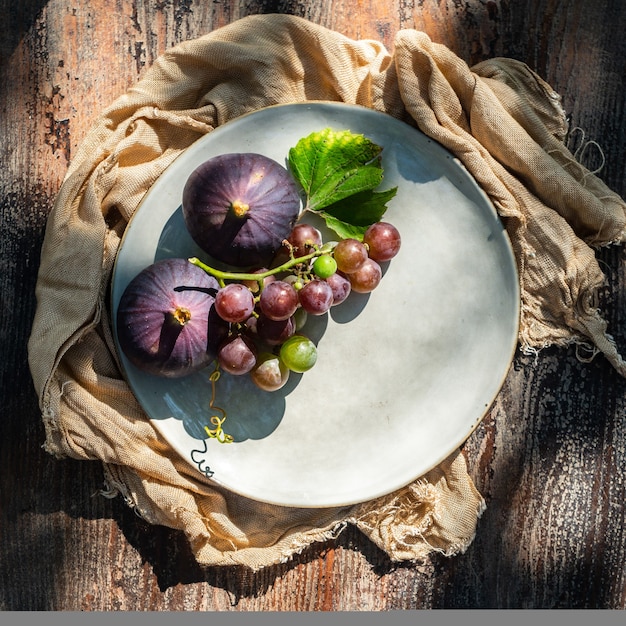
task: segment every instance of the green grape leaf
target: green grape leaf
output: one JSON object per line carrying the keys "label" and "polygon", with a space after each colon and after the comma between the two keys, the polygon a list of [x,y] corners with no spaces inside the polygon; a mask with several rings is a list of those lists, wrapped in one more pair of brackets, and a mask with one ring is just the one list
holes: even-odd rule
{"label": "green grape leaf", "polygon": [[331,215],[337,219],[347,222],[366,227],[377,221],[380,221],[386,210],[386,204],[396,195],[397,187],[383,191],[377,192],[369,190],[352,195],[324,208],[324,212]]}
{"label": "green grape leaf", "polygon": [[381,192],[374,191],[384,179],[381,161],[382,148],[361,134],[356,134],[346,130],[335,131],[329,127],[301,139],[289,152],[288,162],[291,172],[302,188],[306,197],[305,210],[316,212],[324,218],[328,226],[341,236],[347,232],[360,234],[359,239],[367,226],[380,219],[387,209],[386,203],[395,195],[397,188]]}
{"label": "green grape leaf", "polygon": [[351,224],[337,218],[322,210],[317,213],[325,220],[327,226],[337,234],[342,239],[353,238],[362,241],[365,232],[368,226],[357,225]]}

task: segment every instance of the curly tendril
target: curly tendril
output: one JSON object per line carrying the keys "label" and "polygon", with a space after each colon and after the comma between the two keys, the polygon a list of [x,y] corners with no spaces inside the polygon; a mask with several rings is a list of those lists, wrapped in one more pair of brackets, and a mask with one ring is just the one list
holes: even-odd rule
{"label": "curly tendril", "polygon": [[211,398],[209,406],[212,410],[220,412],[222,416],[221,418],[217,415],[213,415],[210,419],[211,424],[216,428],[211,429],[207,424],[204,428],[209,438],[215,439],[222,443],[232,443],[235,439],[223,430],[222,425],[226,419],[226,411],[220,407],[215,405],[216,393],[216,383],[220,377],[219,366],[216,365],[214,372],[210,375],[209,379],[211,383]]}

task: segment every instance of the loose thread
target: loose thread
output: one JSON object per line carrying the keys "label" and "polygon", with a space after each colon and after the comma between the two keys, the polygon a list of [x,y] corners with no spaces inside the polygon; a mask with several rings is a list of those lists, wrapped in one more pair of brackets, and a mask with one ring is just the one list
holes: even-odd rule
{"label": "loose thread", "polygon": [[586,152],[590,147],[595,147],[600,155],[601,159],[601,163],[595,170],[590,170],[590,174],[594,175],[599,173],[604,167],[606,163],[606,158],[602,149],[598,142],[591,140],[586,141],[586,135],[584,130],[578,127],[572,128],[567,139],[568,147],[571,151],[573,146],[570,147],[576,134],[580,134],[580,142],[573,152],[574,159],[579,163],[583,165]]}

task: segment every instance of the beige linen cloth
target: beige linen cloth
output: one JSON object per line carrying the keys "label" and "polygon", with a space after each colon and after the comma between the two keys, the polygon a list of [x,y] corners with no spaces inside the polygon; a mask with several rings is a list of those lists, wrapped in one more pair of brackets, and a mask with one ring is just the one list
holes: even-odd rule
{"label": "beige linen cloth", "polygon": [[526,351],[578,341],[603,354],[623,376],[626,368],[596,307],[596,292],[605,281],[594,254],[594,247],[623,242],[626,222],[625,203],[579,163],[564,145],[567,127],[557,94],[522,63],[498,58],[470,68],[448,49],[415,30],[399,31],[391,54],[379,41],[356,41],[299,18],[283,15],[250,16],[195,40],[187,41],[164,53],[138,83],[105,110],[74,157],[48,221],[37,287],[38,304],[29,346],[30,365],[46,429],[45,447],[53,456],[102,461],[109,491],[120,494],[146,521],[183,530],[199,563],[207,565],[243,564],[255,570],[287,559],[313,542],[330,538],[352,523],[396,561],[419,561],[434,550],[452,556],[467,549],[486,504],[469,476],[464,458],[459,450],[437,468],[405,488],[378,500],[330,510],[285,508],[252,501],[219,488],[204,479],[172,451],[149,422],[120,374],[112,340],[107,297],[112,266],[123,230],[146,191],[170,163],[193,142],[229,120],[268,105],[315,100],[344,101],[380,110],[414,125],[457,155],[490,197],[506,225],[517,259],[522,290],[520,344]]}

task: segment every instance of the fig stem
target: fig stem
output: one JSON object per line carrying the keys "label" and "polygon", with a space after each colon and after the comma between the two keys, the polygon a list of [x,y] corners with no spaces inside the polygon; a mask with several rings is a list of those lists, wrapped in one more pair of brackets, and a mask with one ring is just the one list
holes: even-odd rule
{"label": "fig stem", "polygon": [[293,267],[315,258],[329,251],[327,245],[322,247],[306,255],[299,257],[292,257],[287,261],[280,265],[264,272],[252,273],[229,272],[216,269],[206,264],[196,257],[189,258],[188,261],[197,266],[220,281],[230,280],[241,281],[257,281],[261,286],[264,279],[270,276],[287,271]]}
{"label": "fig stem", "polygon": [[231,208],[233,212],[236,217],[241,218],[245,216],[249,209],[249,204],[245,203],[240,200],[236,200],[231,203]]}
{"label": "fig stem", "polygon": [[173,319],[181,326],[183,326],[191,319],[192,315],[190,310],[184,307],[177,307],[171,314]]}

